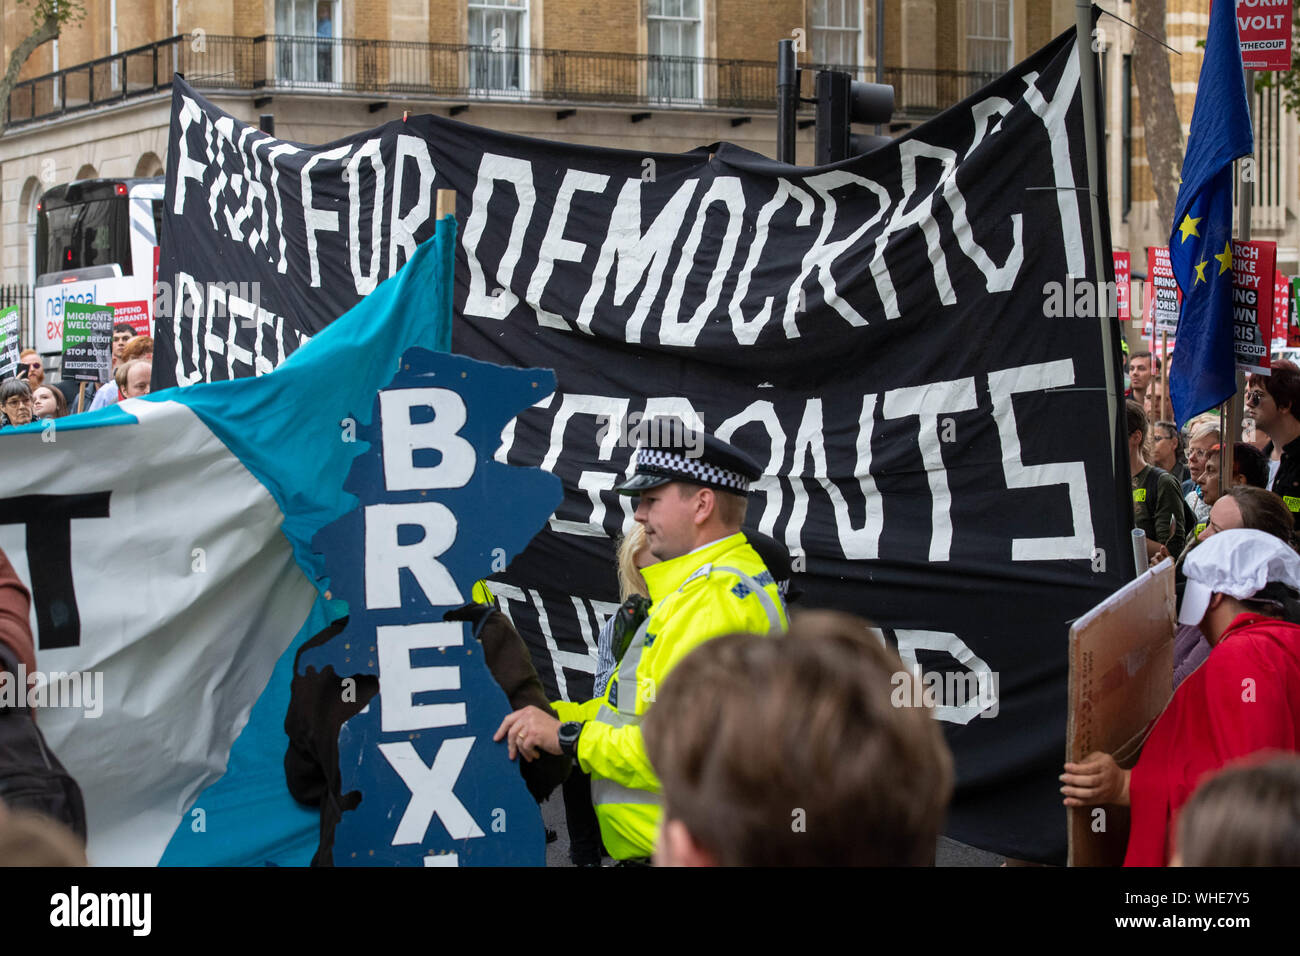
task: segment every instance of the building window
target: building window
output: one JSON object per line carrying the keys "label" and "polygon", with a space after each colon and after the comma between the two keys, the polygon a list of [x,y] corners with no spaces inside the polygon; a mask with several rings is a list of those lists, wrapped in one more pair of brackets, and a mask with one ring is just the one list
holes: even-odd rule
{"label": "building window", "polygon": [[649,0],[647,17],[649,62],[647,79],[648,95],[653,99],[674,101],[697,99],[700,94],[702,61],[701,46],[703,33],[701,19],[700,0]]}
{"label": "building window", "polygon": [[337,35],[336,25],[339,21],[339,0],[276,0],[276,25],[280,80],[297,84],[336,84],[340,78],[340,48],[335,39]]}
{"label": "building window", "polygon": [[469,57],[470,85],[475,91],[521,93],[527,90],[526,40],[527,36],[527,0],[471,0],[468,6],[470,53]]}
{"label": "building window", "polygon": [[862,0],[813,0],[810,11],[811,51],[813,63],[820,65],[839,67],[858,67],[861,62],[862,32]]}
{"label": "building window", "polygon": [[1012,0],[967,0],[967,70],[976,72],[1001,73],[1012,67]]}

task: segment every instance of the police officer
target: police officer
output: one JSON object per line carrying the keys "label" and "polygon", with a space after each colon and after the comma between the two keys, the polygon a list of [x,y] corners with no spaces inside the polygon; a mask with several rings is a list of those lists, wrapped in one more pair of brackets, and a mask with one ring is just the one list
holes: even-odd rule
{"label": "police officer", "polygon": [[766,633],[786,630],[789,621],[775,580],[741,531],[750,484],[762,471],[748,455],[709,435],[688,430],[678,419],[654,419],[648,433],[657,440],[637,448],[635,474],[616,490],[639,498],[634,518],[644,525],[649,548],[660,562],[642,569],[653,603],[601,698],[582,703],[554,703],[558,720],[531,706],[507,715],[493,739],[507,741],[510,758],[536,759],[540,751],[572,754],[592,779],[592,794],[605,848],[617,860],[648,859],[653,852],[659,820],[659,782],[647,757],[639,726],[664,678],[690,650],[711,638],[734,632]]}

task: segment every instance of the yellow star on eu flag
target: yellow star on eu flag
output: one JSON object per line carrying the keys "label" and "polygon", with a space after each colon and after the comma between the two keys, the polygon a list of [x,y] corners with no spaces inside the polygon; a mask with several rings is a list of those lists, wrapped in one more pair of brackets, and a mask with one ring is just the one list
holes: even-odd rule
{"label": "yellow star on eu flag", "polygon": [[1199,217],[1194,219],[1189,215],[1185,215],[1183,222],[1178,227],[1182,235],[1181,241],[1184,242],[1191,236],[1199,237],[1196,227],[1203,217]]}
{"label": "yellow star on eu flag", "polygon": [[1219,261],[1220,265],[1219,273],[1220,275],[1229,270],[1232,264],[1232,255],[1230,242],[1225,241],[1225,248],[1223,253],[1214,256],[1215,259]]}
{"label": "yellow star on eu flag", "polygon": [[1203,260],[1195,265],[1196,275],[1196,279],[1194,284],[1204,281],[1207,281],[1204,274],[1204,270],[1208,263],[1208,260]]}

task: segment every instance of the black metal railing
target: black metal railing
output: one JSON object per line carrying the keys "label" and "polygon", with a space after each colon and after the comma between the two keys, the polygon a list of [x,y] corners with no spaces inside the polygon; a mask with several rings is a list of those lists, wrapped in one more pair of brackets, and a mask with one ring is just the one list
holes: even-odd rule
{"label": "black metal railing", "polygon": [[[180,71],[196,88],[238,91],[288,91],[416,96],[445,99],[546,103],[560,105],[619,105],[679,109],[775,111],[776,69],[775,62],[516,47],[269,35],[249,37],[200,35],[173,37],[17,83],[7,103],[7,125],[16,126],[158,93],[170,88],[172,74]],[[958,102],[994,78],[995,74],[891,67],[884,72],[896,91],[895,119],[921,119]],[[874,80],[874,70],[863,67],[838,67]],[[813,67],[804,69],[806,94],[810,96]]]}
{"label": "black metal railing", "polygon": [[15,284],[0,285],[0,310],[17,305],[19,312],[19,341],[23,348],[32,346],[35,332],[33,287],[29,285]]}

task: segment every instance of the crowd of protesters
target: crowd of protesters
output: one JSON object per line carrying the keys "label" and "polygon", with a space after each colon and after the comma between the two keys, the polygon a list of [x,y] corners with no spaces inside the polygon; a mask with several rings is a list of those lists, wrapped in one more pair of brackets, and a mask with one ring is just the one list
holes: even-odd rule
{"label": "crowd of protesters", "polygon": [[[1135,525],[1144,532],[1150,565],[1173,558],[1179,619],[1173,647],[1173,697],[1150,730],[1135,761],[1123,767],[1110,753],[1096,752],[1064,766],[1060,779],[1066,807],[1122,806],[1130,809],[1127,865],[1300,865],[1300,658],[1300,558],[1296,552],[1296,515],[1300,507],[1300,371],[1291,362],[1276,362],[1270,374],[1248,376],[1241,440],[1214,413],[1191,419],[1180,430],[1170,418],[1149,422],[1149,412],[1165,413],[1163,393],[1150,376],[1156,357],[1141,352],[1132,356],[1126,416]],[[1225,456],[1231,463],[1231,477],[1222,469]]]}
{"label": "crowd of protesters", "polygon": [[127,323],[119,323],[113,328],[111,365],[112,379],[99,387],[90,382],[83,390],[81,383],[65,378],[57,382],[47,381],[45,364],[33,348],[20,351],[16,374],[0,382],[0,428],[30,424],[34,421],[57,419],[83,411],[94,411],[115,404],[125,398],[139,397],[149,393],[152,370],[153,340],[150,336],[136,334],[134,327]]}

